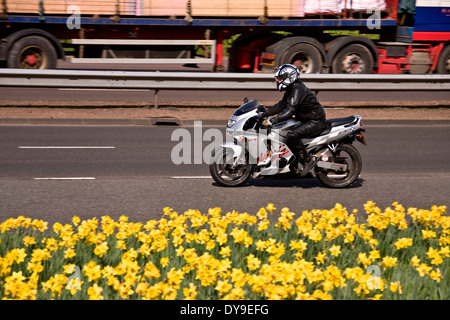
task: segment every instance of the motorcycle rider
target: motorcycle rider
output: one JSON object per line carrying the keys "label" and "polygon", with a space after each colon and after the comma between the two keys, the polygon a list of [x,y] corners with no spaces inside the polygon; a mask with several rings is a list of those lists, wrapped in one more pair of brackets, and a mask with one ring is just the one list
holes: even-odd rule
{"label": "motorcycle rider", "polygon": [[325,129],[326,125],[326,117],[324,109],[315,96],[305,85],[300,79],[300,74],[296,66],[289,64],[283,64],[275,71],[275,78],[277,82],[277,89],[285,92],[282,100],[266,110],[261,116],[266,117],[275,116],[270,118],[266,118],[262,123],[264,126],[269,127],[293,117],[302,123],[294,127],[287,135],[287,139],[286,143],[297,159],[303,166],[300,176],[304,176],[314,167],[314,162],[311,155],[308,154],[302,140],[317,135]]}

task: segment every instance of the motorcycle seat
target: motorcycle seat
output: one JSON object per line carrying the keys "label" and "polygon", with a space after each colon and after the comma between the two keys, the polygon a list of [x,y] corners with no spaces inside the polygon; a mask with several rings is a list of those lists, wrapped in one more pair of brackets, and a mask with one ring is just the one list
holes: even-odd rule
{"label": "motorcycle seat", "polygon": [[327,123],[329,122],[327,122],[325,127],[323,131],[319,133],[321,134],[317,135],[320,136],[328,134],[331,130],[331,128],[332,128],[330,124]]}
{"label": "motorcycle seat", "polygon": [[[337,118],[326,120],[326,125],[324,129],[316,136],[322,136],[328,134],[331,130],[334,127],[347,124],[353,123],[356,119],[356,117],[352,116],[348,116],[350,117],[341,118]],[[280,133],[281,136],[286,137],[286,136],[288,132],[301,124],[301,122],[299,122],[294,125],[286,129],[282,129]]]}
{"label": "motorcycle seat", "polygon": [[318,136],[320,136],[328,134],[334,126],[335,127],[341,125],[352,123],[354,122],[356,118],[353,116],[349,116],[351,117],[340,118],[330,119],[326,121],[326,125],[324,129]]}
{"label": "motorcycle seat", "polygon": [[331,126],[329,127],[334,127],[346,124],[352,123],[354,122],[356,118],[353,116],[348,116],[350,117],[340,118],[330,119],[326,121],[327,125]]}

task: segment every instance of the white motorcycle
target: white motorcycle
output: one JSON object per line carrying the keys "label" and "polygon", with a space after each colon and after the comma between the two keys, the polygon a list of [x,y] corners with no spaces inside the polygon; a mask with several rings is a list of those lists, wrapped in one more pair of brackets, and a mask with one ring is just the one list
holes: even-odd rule
{"label": "white motorcycle", "polygon": [[[240,186],[246,183],[250,178],[257,179],[268,177],[287,177],[296,179],[300,178],[303,168],[286,144],[286,134],[301,122],[293,119],[278,123],[270,128],[263,128],[261,115],[264,110],[264,106],[255,100],[248,101],[246,98],[243,105],[237,109],[229,119],[226,131],[227,141],[215,150],[209,166],[211,176],[220,186],[233,187]],[[310,171],[302,176],[312,175],[327,187],[340,188],[349,186],[357,179],[361,171],[362,165],[361,155],[352,143],[356,140],[366,145],[360,116],[356,115],[345,118],[327,120],[326,127],[318,136],[303,140],[306,150],[313,156],[314,166]]]}

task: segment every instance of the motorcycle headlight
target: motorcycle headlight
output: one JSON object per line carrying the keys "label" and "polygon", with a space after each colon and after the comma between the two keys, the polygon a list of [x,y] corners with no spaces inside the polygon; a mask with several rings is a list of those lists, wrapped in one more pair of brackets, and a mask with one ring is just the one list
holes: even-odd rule
{"label": "motorcycle headlight", "polygon": [[236,120],[229,119],[227,126],[227,128],[231,128],[236,122]]}

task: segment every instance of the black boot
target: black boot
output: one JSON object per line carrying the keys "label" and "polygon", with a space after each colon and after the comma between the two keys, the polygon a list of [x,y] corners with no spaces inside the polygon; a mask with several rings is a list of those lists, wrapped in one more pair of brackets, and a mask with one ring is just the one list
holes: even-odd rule
{"label": "black boot", "polygon": [[[290,146],[288,145],[295,156],[295,159],[293,163],[296,169],[296,173],[303,177],[307,175],[312,169],[314,165],[314,162],[312,158],[308,153],[303,143],[302,138],[297,140],[291,141]],[[302,170],[300,167],[301,164]]]}
{"label": "black boot", "polygon": [[[297,173],[300,173],[300,176],[303,177],[305,176],[313,169],[314,165],[314,161],[312,156],[307,152],[305,147],[302,145],[298,145],[297,148],[296,152],[296,156],[298,160],[297,168]],[[302,166],[302,168],[300,172],[299,164],[303,165]]]}
{"label": "black boot", "polygon": [[314,166],[314,161],[311,155],[302,155],[300,159],[300,163],[302,164],[303,168],[300,174],[301,178],[302,177],[306,176],[313,168]]}

